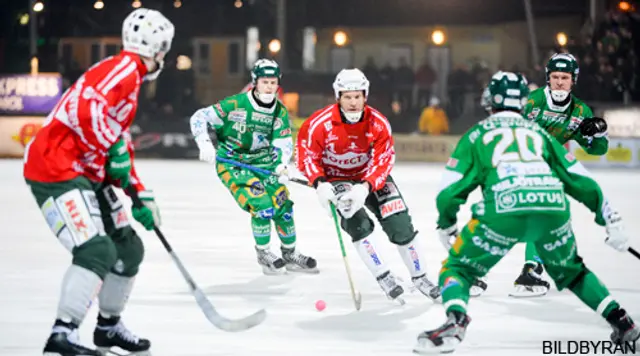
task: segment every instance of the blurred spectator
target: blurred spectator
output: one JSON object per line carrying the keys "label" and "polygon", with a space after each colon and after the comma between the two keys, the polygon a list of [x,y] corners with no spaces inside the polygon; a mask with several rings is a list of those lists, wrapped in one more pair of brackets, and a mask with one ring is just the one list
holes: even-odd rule
{"label": "blurred spectator", "polygon": [[400,103],[403,112],[413,108],[413,102],[412,98],[413,94],[413,88],[415,81],[415,76],[413,70],[409,65],[405,57],[401,57],[399,60],[399,65],[395,72],[394,83],[395,90],[397,94],[397,98]]}
{"label": "blurred spectator", "polygon": [[423,110],[419,120],[419,132],[431,135],[441,135],[449,132],[449,124],[447,116],[444,110],[440,106],[440,101],[437,97],[432,97],[429,102],[429,106]]}
{"label": "blurred spectator", "polygon": [[417,105],[418,107],[422,107],[428,105],[429,98],[431,97],[431,87],[435,82],[437,78],[436,73],[429,63],[428,58],[425,58],[422,65],[418,69],[416,74],[417,92],[418,90]]}

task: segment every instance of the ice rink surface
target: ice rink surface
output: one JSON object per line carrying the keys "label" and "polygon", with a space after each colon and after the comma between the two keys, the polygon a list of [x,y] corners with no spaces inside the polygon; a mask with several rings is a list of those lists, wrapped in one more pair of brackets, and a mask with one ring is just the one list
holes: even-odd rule
{"label": "ice rink surface", "polygon": [[[268,319],[256,328],[240,333],[225,333],[212,326],[202,314],[173,263],[153,233],[145,231],[135,222],[146,246],[146,256],[123,319],[126,325],[138,335],[151,339],[153,356],[256,355],[334,356],[343,355],[410,355],[418,333],[439,326],[444,320],[443,308],[416,293],[408,294],[404,308],[388,301],[347,240],[346,246],[357,287],[363,295],[363,309],[358,313],[353,308],[338,242],[332,221],[320,207],[312,189],[291,185],[300,250],[318,259],[319,275],[264,276],[256,262],[248,215],[238,208],[215,174],[213,166],[193,161],[138,160],[137,170],[147,186],[155,191],[163,219],[162,230],[197,282],[220,312],[229,317],[243,316],[261,308],[267,308]],[[0,355],[21,356],[40,354],[55,316],[61,278],[71,260],[69,255],[50,232],[22,177],[21,160],[0,160],[0,243]],[[542,340],[608,340],[609,326],[570,293],[553,290],[543,299],[512,299],[507,294],[523,263],[525,245],[519,245],[488,274],[489,289],[482,297],[471,300],[469,311],[472,320],[464,342],[454,355],[542,355]],[[593,215],[582,206],[572,201],[573,221],[580,252],[589,268],[594,271],[609,288],[613,295],[636,319],[640,319],[639,261],[627,253],[619,253],[604,244],[604,229],[593,223]],[[429,275],[435,281],[445,253],[435,233],[435,197],[442,170],[442,165],[398,164],[392,174],[405,198],[416,226],[425,242]],[[640,196],[640,172],[620,170],[592,171],[612,202],[622,214],[631,233],[640,231],[638,204]],[[381,256],[407,283],[410,279],[397,251],[377,226],[374,236],[380,242]],[[97,311],[94,305],[81,329],[82,342],[90,345]],[[315,311],[314,304],[319,298],[326,301],[327,309],[322,312]],[[460,226],[468,220],[469,213],[466,205],[459,216]],[[274,231],[272,246],[277,252],[279,244]],[[632,243],[640,249],[640,240],[632,236]],[[480,200],[476,191],[468,201]]]}

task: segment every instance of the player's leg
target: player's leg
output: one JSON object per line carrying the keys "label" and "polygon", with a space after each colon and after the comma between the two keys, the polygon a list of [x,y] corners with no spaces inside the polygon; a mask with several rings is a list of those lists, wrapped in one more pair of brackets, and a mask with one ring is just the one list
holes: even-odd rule
{"label": "player's leg", "polygon": [[411,276],[412,281],[418,290],[426,296],[434,300],[440,298],[440,291],[437,285],[433,283],[427,278],[426,269],[426,261],[425,252],[422,243],[422,239],[414,228],[411,217],[404,199],[399,189],[390,175],[387,180],[383,188],[369,195],[365,203],[366,207],[374,214],[381,225],[390,242],[395,245]]}
{"label": "player's leg", "polygon": [[271,230],[271,221],[275,211],[263,183],[253,172],[227,164],[217,163],[217,173],[224,185],[231,193],[239,207],[250,214],[252,231],[255,242],[255,248],[258,262],[262,268],[264,273],[268,275],[279,274],[285,273],[285,261],[270,250]]}
{"label": "player's leg", "polygon": [[150,340],[138,337],[128,330],[121,320],[121,315],[124,310],[134,284],[135,279],[144,256],[144,247],[142,241],[131,225],[123,203],[117,196],[113,186],[108,185],[98,191],[97,196],[106,233],[113,240],[117,253],[117,260],[105,278],[98,297],[99,301],[99,311],[96,327],[94,331],[94,344],[102,349],[108,349],[112,347],[117,347],[130,352],[138,352],[150,349]]}
{"label": "player's leg", "polygon": [[97,351],[86,348],[79,344],[77,331],[111,267],[115,264],[117,253],[113,242],[106,234],[102,223],[94,185],[86,178],[80,177],[69,181],[54,183],[27,182],[51,230],[62,244],[73,256],[71,265],[64,274],[56,318],[51,334],[44,348],[45,354],[56,355],[102,355]]}
{"label": "player's leg", "polygon": [[526,243],[525,258],[525,263],[521,272],[521,273],[514,282],[514,286],[509,295],[513,297],[536,297],[545,295],[548,291],[551,285],[541,277],[544,269],[533,242],[528,243]]}
{"label": "player's leg", "polygon": [[568,289],[590,308],[598,313],[610,324],[613,329],[611,336],[612,341],[616,343],[634,341],[640,339],[640,327],[636,326],[628,314],[611,295],[609,291],[593,272],[588,269],[579,255],[575,238],[570,222],[566,219],[557,223],[558,227],[553,229],[543,238],[536,242],[536,247],[549,275],[554,281],[558,290]]}
{"label": "player's leg", "polygon": [[[351,217],[347,219],[343,217],[338,205],[338,212],[340,216],[340,226],[351,238],[353,244],[359,256],[389,299],[396,300],[403,303],[400,297],[404,292],[402,286],[398,284],[396,277],[391,273],[390,269],[384,261],[377,249],[375,239],[370,237],[374,230],[374,222],[369,216],[364,208],[358,211]],[[341,181],[343,182],[332,182],[338,198],[352,187],[351,182]]]}
{"label": "player's leg", "polygon": [[[506,236],[517,236],[516,233],[505,234],[496,232],[494,226],[509,226],[502,221],[494,221],[491,229],[486,223],[473,219],[462,230],[449,252],[449,256],[443,263],[439,278],[443,303],[446,310],[447,320],[442,326],[434,330],[422,332],[418,337],[418,342],[413,351],[419,353],[452,352],[455,348],[464,338],[467,326],[471,320],[467,314],[467,307],[470,295],[470,290],[474,282],[488,273],[491,268],[501,260],[519,239]],[[519,225],[512,222],[513,226]]]}
{"label": "player's leg", "polygon": [[317,262],[314,258],[301,254],[296,246],[297,239],[293,211],[293,207],[294,203],[290,200],[289,192],[286,186],[278,184],[277,177],[273,176],[263,180],[266,187],[267,192],[274,210],[273,220],[277,234],[281,242],[281,247],[282,257],[286,264],[286,270],[293,272],[318,273]]}

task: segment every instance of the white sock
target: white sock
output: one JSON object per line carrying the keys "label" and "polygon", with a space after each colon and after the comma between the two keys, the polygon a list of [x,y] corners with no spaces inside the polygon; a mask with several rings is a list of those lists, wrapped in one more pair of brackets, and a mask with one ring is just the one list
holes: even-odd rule
{"label": "white sock", "polygon": [[62,284],[60,300],[58,305],[57,318],[65,322],[70,322],[79,326],[84,319],[94,299],[100,288],[102,281],[99,276],[92,271],[76,265],[71,265],[67,270],[64,276]]}
{"label": "white sock", "polygon": [[365,265],[376,278],[389,270],[384,262],[381,258],[374,245],[374,241],[369,237],[353,242],[353,243],[358,253]]}
{"label": "white sock", "polygon": [[417,235],[410,243],[403,245],[397,245],[398,250],[402,259],[406,266],[409,272],[412,277],[417,277],[425,274],[426,270],[425,266],[426,262],[422,257],[423,255],[424,257],[422,245],[420,240]]}
{"label": "white sock", "polygon": [[128,277],[120,276],[109,272],[105,278],[102,287],[98,296],[99,300],[99,306],[100,314],[105,318],[109,318],[113,316],[119,316],[124,309],[133,287],[135,277]]}

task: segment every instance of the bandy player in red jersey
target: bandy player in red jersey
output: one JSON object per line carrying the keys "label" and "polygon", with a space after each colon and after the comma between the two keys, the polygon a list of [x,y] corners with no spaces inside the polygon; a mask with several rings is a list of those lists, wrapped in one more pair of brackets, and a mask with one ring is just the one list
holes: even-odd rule
{"label": "bandy player in red jersey", "polygon": [[430,299],[437,300],[440,295],[439,288],[427,279],[426,275],[424,253],[404,200],[390,173],[394,165],[395,155],[393,138],[388,120],[379,112],[366,104],[370,83],[359,69],[344,69],[336,76],[333,86],[337,102],[316,112],[305,121],[299,131],[296,145],[298,169],[313,183],[321,204],[329,211],[331,203],[335,204],[341,217],[341,226],[350,236],[359,255],[389,298],[404,303],[400,297],[404,292],[378,252],[373,239],[368,238],[374,229],[374,223],[363,207],[368,208],[378,220],[389,239],[397,248],[411,275],[413,284]]}
{"label": "bandy player in red jersey", "polygon": [[138,8],[123,21],[123,51],[94,65],[70,87],[48,117],[45,124],[25,150],[24,165],[24,176],[51,230],[62,244],[74,257],[63,278],[56,319],[43,351],[44,355],[103,355],[100,351],[79,344],[77,330],[84,319],[93,299],[98,296],[99,313],[93,339],[95,345],[102,350],[116,347],[131,352],[147,351],[150,347],[150,342],[131,333],[120,320],[144,254],[142,242],[130,225],[122,204],[113,190],[114,185],[124,187],[132,184],[147,201],[144,208],[132,208],[132,216],[148,230],[158,223],[157,209],[132,168],[132,146],[128,131],[137,110],[139,90],[143,80],[155,80],[162,70],[164,56],[170,48],[174,33],[174,25],[158,11]]}

